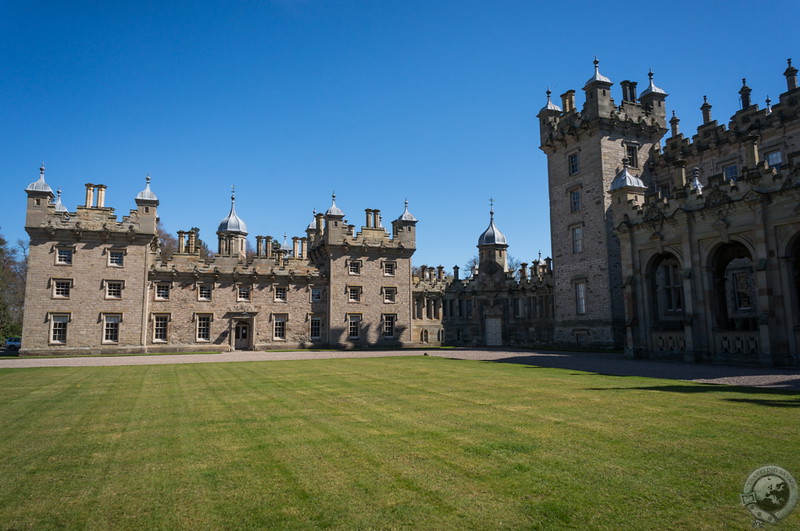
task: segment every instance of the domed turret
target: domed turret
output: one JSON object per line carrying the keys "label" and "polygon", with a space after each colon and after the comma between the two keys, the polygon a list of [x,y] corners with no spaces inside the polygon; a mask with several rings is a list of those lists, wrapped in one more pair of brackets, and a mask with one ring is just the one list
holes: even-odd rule
{"label": "domed turret", "polygon": [[506,237],[496,226],[493,218],[494,214],[493,207],[490,211],[490,222],[489,227],[479,236],[478,246],[489,245],[507,245]]}
{"label": "domed turret", "polygon": [[44,163],[42,163],[38,180],[28,185],[25,191],[32,192],[39,192],[48,193],[52,196],[54,196],[51,188],[45,181],[45,176],[44,178],[45,170]]}
{"label": "domed turret", "polygon": [[325,216],[328,217],[343,218],[345,215],[342,210],[338,208],[335,201],[336,196],[334,192],[332,195],[332,204],[330,208],[326,212]]}
{"label": "domed turret", "polygon": [[494,275],[497,271],[507,272],[507,249],[508,245],[505,235],[495,226],[494,219],[493,200],[490,200],[490,223],[488,228],[480,235],[477,246],[479,250],[479,269],[481,274]]}
{"label": "domed turret", "polygon": [[244,235],[248,234],[245,222],[240,218],[238,216],[235,210],[235,191],[232,191],[231,198],[231,208],[229,214],[220,223],[217,232],[235,233]]}
{"label": "domed turret", "polygon": [[152,191],[150,188],[150,181],[151,179],[149,173],[146,178],[146,184],[145,189],[140,192],[136,197],[136,201],[153,201],[157,202],[158,200],[157,196]]}

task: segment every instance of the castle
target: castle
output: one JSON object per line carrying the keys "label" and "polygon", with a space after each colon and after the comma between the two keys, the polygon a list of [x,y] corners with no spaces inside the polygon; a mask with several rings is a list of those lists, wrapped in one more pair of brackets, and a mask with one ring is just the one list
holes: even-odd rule
{"label": "castle", "polygon": [[218,253],[207,261],[201,258],[196,231],[178,231],[178,249],[168,260],[160,252],[157,225],[159,200],[148,184],[135,198],[136,208],[119,221],[112,208],[104,206],[106,186],[86,184],[86,204],[69,213],[47,184],[41,167],[39,179],[25,189],[28,197],[26,229],[31,238],[26,299],[23,354],[56,353],[64,354],[156,351],[163,352],[320,347],[403,347],[411,343],[411,257],[415,250],[417,220],[407,209],[391,224],[391,236],[383,226],[380,210],[366,209],[365,224],[358,233],[333,200],[328,211],[316,214],[302,236],[279,244],[270,237],[257,235],[255,256],[246,256],[247,225],[235,210],[235,195],[231,196],[230,211],[218,226]]}
{"label": "castle", "polygon": [[23,352],[177,351],[317,347],[456,345],[472,346],[545,345],[625,350],[626,356],[797,365],[800,345],[800,91],[791,61],[784,72],[787,88],[775,105],[755,106],[745,79],[739,91],[741,106],[725,127],[712,120],[710,103],[701,105],[703,123],[691,138],[681,135],[675,114],[667,121],[666,92],[655,85],[651,71],[647,88],[637,95],[637,82],[623,81],[620,105],[612,98],[612,81],[600,73],[599,61],[584,86],[584,106],[578,111],[574,89],[562,94],[560,108],[550,97],[539,112],[540,148],[547,156],[553,257],[509,271],[506,236],[496,226],[492,207],[488,227],[478,238],[479,265],[463,280],[457,267],[447,276],[442,266],[411,270],[417,220],[406,210],[385,230],[378,210],[366,209],[366,222],[357,233],[333,200],[326,214],[316,214],[304,235],[282,243],[257,235],[255,256],[246,256],[246,223],[237,215],[233,195],[229,215],[220,222],[218,252],[211,260],[201,260],[195,231],[178,232],[178,252],[166,260],[159,251],[156,230],[158,200],[148,184],[135,200],[137,208],[119,222],[113,210],[104,206],[104,185],[86,185],[86,205],[68,213],[43,178],[29,185],[26,229],[31,237]]}
{"label": "castle", "polygon": [[541,149],[547,154],[553,248],[556,343],[624,348],[627,355],[770,364],[797,364],[800,345],[800,208],[800,95],[796,69],[789,63],[784,73],[787,88],[773,107],[769,98],[762,110],[753,101],[745,79],[739,92],[742,108],[731,117],[727,127],[711,119],[711,106],[705,99],[701,107],[703,122],[691,139],[681,134],[675,113],[667,123],[666,92],[655,85],[650,71],[648,87],[637,97],[636,82],[621,81],[622,97],[618,106],[611,95],[612,81],[601,74],[596,59],[594,73],[584,85],[585,103],[579,112],[572,89],[561,96],[563,109],[549,99],[539,113]]}

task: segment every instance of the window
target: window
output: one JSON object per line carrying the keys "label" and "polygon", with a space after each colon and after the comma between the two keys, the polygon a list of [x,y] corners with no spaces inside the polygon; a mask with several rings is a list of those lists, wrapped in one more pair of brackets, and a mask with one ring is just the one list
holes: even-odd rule
{"label": "window", "polygon": [[273,338],[277,340],[286,340],[286,327],[288,316],[286,315],[274,315],[274,331]]}
{"label": "window", "polygon": [[310,317],[310,339],[318,339],[321,337],[322,319],[319,317]]}
{"label": "window", "polygon": [[348,314],[348,338],[358,338],[360,334],[360,327],[361,315],[357,314]]}
{"label": "window", "polygon": [[56,254],[56,264],[65,265],[71,265],[73,262],[73,249],[69,248],[58,248]]}
{"label": "window", "polygon": [[108,252],[108,265],[115,267],[122,267],[124,264],[124,260],[125,252],[118,250],[113,250]]}
{"label": "window", "polygon": [[213,287],[209,284],[200,284],[198,288],[198,300],[203,301],[208,301],[212,300],[212,291]]}
{"label": "window", "polygon": [[287,302],[287,288],[285,287],[276,287],[275,289],[275,293],[274,300],[278,302]]}
{"label": "window", "polygon": [[746,271],[732,273],[735,308],[739,311],[747,311],[752,309],[750,291],[750,272]]}
{"label": "window", "polygon": [[354,260],[350,260],[348,263],[348,268],[349,274],[354,275],[360,275],[361,271],[361,261]]}
{"label": "window", "polygon": [[394,314],[385,314],[383,317],[383,337],[394,337],[395,333],[395,325],[397,316]]}
{"label": "window", "polygon": [[311,292],[310,296],[311,302],[318,302],[322,300],[322,289],[320,288],[311,288]]}
{"label": "window", "polygon": [[626,147],[626,156],[628,160],[628,166],[635,168],[638,168],[639,164],[638,163],[638,145],[627,144]]}
{"label": "window", "polygon": [[572,235],[573,253],[581,253],[583,250],[583,233],[582,226],[576,226],[571,228]]}
{"label": "window", "polygon": [[124,285],[123,281],[106,281],[106,299],[121,299]]}
{"label": "window", "polygon": [[51,314],[51,326],[50,343],[66,344],[67,338],[68,325],[70,318],[69,314]]}
{"label": "window", "polygon": [[197,341],[210,341],[211,335],[211,326],[212,314],[197,314]]}
{"label": "window", "polygon": [[153,338],[155,342],[164,342],[168,341],[169,314],[156,314],[154,317],[154,333]]}
{"label": "window", "polygon": [[248,285],[239,285],[237,288],[237,301],[249,301],[251,297],[251,287]]}
{"label": "window", "polygon": [[156,283],[156,291],[155,296],[156,300],[169,300],[170,296],[170,283]]}
{"label": "window", "polygon": [[774,167],[780,169],[782,162],[782,153],[779,151],[775,151],[766,154],[766,162],[768,167]]}
{"label": "window", "polygon": [[575,175],[580,171],[578,153],[573,153],[568,156],[568,167],[569,175]]}
{"label": "window", "polygon": [[586,314],[586,282],[576,282],[575,285],[576,309],[576,313],[580,315]]}
{"label": "window", "polygon": [[117,314],[113,315],[107,313],[104,317],[104,330],[103,343],[119,343],[119,335],[121,316]]}
{"label": "window", "polygon": [[384,303],[392,303],[396,302],[397,287],[384,287],[383,291],[384,297]]}
{"label": "window", "polygon": [[384,276],[395,276],[396,268],[396,263],[394,262],[384,262],[383,266],[383,270]]}
{"label": "window", "polygon": [[61,280],[54,280],[53,285],[54,290],[53,295],[54,298],[59,298],[66,299],[70,297],[71,288],[72,284],[72,280],[66,279]]}
{"label": "window", "polygon": [[735,163],[730,165],[724,166],[722,168],[725,179],[733,181],[737,180],[738,174],[738,167]]}
{"label": "window", "polygon": [[572,212],[580,211],[581,207],[581,195],[579,189],[569,191],[570,199],[570,207]]}
{"label": "window", "polygon": [[361,286],[352,286],[348,288],[348,298],[349,302],[359,302],[361,299]]}

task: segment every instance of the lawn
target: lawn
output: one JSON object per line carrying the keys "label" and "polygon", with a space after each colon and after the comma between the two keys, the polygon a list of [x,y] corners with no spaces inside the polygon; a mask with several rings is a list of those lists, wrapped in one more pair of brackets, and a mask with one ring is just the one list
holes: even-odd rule
{"label": "lawn", "polygon": [[[101,529],[339,528],[344,529],[748,529],[753,519],[738,500],[749,472],[767,463],[784,467],[800,480],[800,394],[595,374],[511,364],[419,357],[115,367],[0,369],[0,529],[88,528]],[[800,528],[800,507],[781,526]]]}

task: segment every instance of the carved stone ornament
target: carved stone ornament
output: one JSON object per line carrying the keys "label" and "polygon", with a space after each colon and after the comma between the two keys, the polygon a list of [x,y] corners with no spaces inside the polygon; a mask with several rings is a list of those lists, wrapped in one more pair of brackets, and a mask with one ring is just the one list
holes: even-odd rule
{"label": "carved stone ornament", "polygon": [[729,203],[731,200],[730,196],[724,191],[719,188],[718,186],[714,186],[713,189],[705,194],[705,207],[713,207]]}

